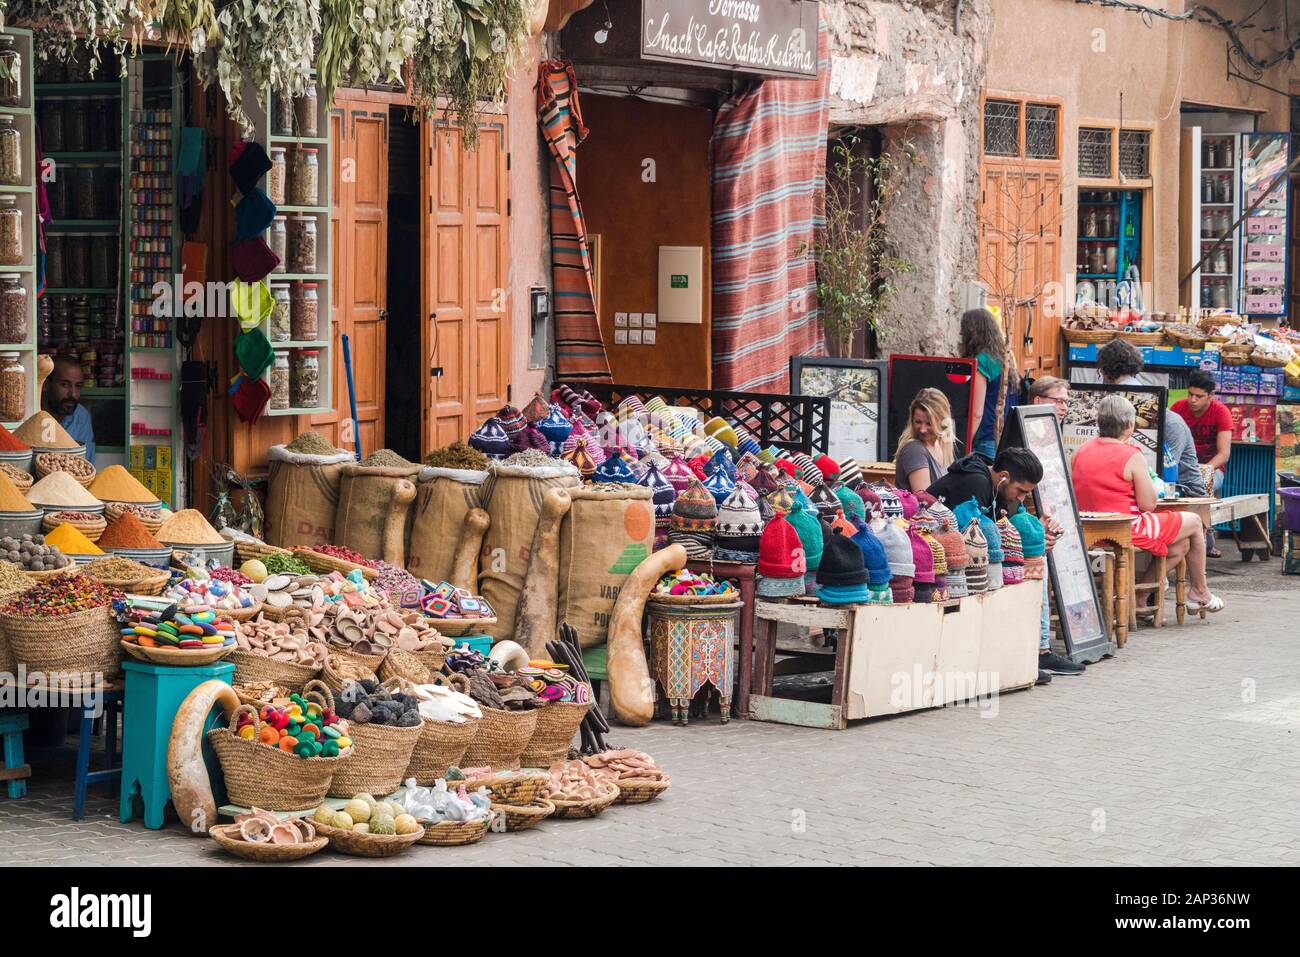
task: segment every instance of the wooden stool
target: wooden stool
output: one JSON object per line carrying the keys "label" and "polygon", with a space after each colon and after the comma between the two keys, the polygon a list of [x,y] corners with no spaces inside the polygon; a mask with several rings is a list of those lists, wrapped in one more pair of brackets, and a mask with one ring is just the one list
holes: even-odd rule
{"label": "wooden stool", "polygon": [[1085,545],[1090,550],[1103,549],[1112,552],[1115,562],[1115,575],[1114,592],[1115,596],[1114,635],[1115,644],[1122,649],[1125,645],[1130,627],[1137,627],[1131,621],[1133,614],[1133,558],[1131,517],[1116,513],[1089,513],[1081,516],[1084,530]]}
{"label": "wooden stool", "polygon": [[[1187,575],[1187,563],[1185,557],[1175,569],[1175,584],[1176,620],[1179,625],[1183,624],[1186,615]],[[1203,621],[1208,614],[1202,607],[1199,611],[1199,616]]]}
{"label": "wooden stool", "polygon": [[[1150,616],[1153,627],[1162,628],[1165,624],[1165,615],[1164,606],[1167,593],[1167,560],[1165,556],[1152,556],[1151,565],[1155,570],[1154,580],[1150,582],[1135,582],[1133,587],[1134,607],[1134,619],[1140,613],[1143,618]],[[1152,593],[1155,599],[1153,606],[1140,605],[1138,599]]]}
{"label": "wooden stool", "polygon": [[22,712],[0,716],[0,736],[3,736],[4,748],[4,767],[0,774],[0,780],[7,781],[7,793],[9,798],[15,799],[23,797],[27,792],[26,780],[31,774],[31,767],[25,763],[23,747],[23,732],[28,728],[28,715]]}
{"label": "wooden stool", "polygon": [[1108,640],[1115,640],[1116,624],[1116,561],[1114,552],[1106,548],[1097,548],[1089,551],[1090,567],[1097,581],[1103,615],[1102,623]]}

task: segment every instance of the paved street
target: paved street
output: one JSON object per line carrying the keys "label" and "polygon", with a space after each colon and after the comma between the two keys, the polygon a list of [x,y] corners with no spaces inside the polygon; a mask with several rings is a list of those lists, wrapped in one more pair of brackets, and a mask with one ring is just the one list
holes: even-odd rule
{"label": "paved street", "polygon": [[[738,721],[722,727],[715,718],[681,729],[662,724],[636,731],[617,730],[614,742],[649,750],[673,775],[674,787],[650,805],[613,808],[595,821],[552,821],[524,834],[491,834],[477,846],[455,849],[419,847],[397,859],[375,862],[346,858],[350,864],[704,864],[1110,864],[1300,864],[1300,763],[1300,674],[1294,649],[1300,599],[1297,581],[1280,577],[1278,562],[1243,564],[1220,561],[1214,587],[1229,600],[1229,609],[1208,621],[1138,633],[1117,658],[1091,666],[1086,675],[1000,698],[995,714],[954,707],[859,725],[839,734]],[[191,838],[177,827],[157,833],[116,821],[116,802],[95,795],[84,823],[70,823],[70,775],[40,767],[30,796],[18,802],[0,798],[0,864],[229,864],[210,843]],[[346,860],[325,851],[303,866],[337,864]]]}

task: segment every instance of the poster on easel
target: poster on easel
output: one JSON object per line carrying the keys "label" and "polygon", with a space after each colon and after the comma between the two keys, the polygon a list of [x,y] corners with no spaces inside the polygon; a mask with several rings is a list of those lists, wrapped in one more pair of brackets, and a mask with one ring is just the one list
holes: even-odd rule
{"label": "poster on easel", "polygon": [[850,458],[863,462],[887,461],[890,455],[884,444],[883,415],[887,400],[887,364],[882,361],[812,357],[791,357],[790,362],[790,388],[793,395],[828,397],[831,401],[826,454],[837,461]]}
{"label": "poster on easel", "polygon": [[888,430],[886,462],[892,459],[902,432],[907,428],[909,408],[913,399],[923,388],[936,388],[948,398],[954,423],[954,430],[960,445],[956,451],[957,458],[967,454],[971,447],[971,418],[976,360],[961,358],[906,355],[892,355],[889,360]]}

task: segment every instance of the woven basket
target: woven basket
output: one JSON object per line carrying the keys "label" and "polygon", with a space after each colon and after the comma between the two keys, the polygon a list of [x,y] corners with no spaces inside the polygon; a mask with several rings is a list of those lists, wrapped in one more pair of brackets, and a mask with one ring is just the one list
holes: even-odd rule
{"label": "woven basket", "polygon": [[444,665],[448,652],[440,649],[428,650],[409,652],[415,657],[433,674],[441,671]]}
{"label": "woven basket", "polygon": [[274,661],[264,656],[238,649],[229,656],[229,660],[235,665],[235,672],[231,679],[233,683],[248,683],[260,681],[270,681],[294,691],[300,691],[307,682],[317,677],[320,669],[290,662]]}
{"label": "woven basket", "polygon": [[337,655],[371,670],[377,674],[379,673],[379,666],[383,663],[385,655],[363,655],[358,651],[354,651],[350,648],[337,648],[330,644],[329,649],[331,655]]}
{"label": "woven basket", "polygon": [[648,601],[677,607],[699,605],[726,604],[740,601],[739,591],[730,594],[720,595],[675,595],[654,593],[649,596]]}
{"label": "woven basket", "polygon": [[1118,338],[1136,346],[1160,346],[1164,340],[1164,335],[1163,331],[1158,330],[1150,332],[1130,331],[1121,331],[1116,334]]}
{"label": "woven basket", "polygon": [[533,828],[555,812],[555,805],[547,799],[540,799],[530,804],[521,806],[494,803],[492,807],[503,819],[505,832],[519,832]]}
{"label": "woven basket", "polygon": [[220,612],[221,616],[237,622],[250,621],[263,611],[263,602],[255,602],[253,605],[246,608],[236,609],[227,609]]}
{"label": "woven basket", "polygon": [[439,632],[445,636],[454,638],[473,633],[479,633],[484,631],[497,623],[498,619],[494,617],[485,617],[481,618],[429,618]]}
{"label": "woven basket", "polygon": [[[52,453],[38,453],[34,459],[34,473],[37,480],[44,478],[54,471],[66,471],[66,470],[48,468],[49,459],[46,457]],[[88,488],[97,475],[97,470],[91,465],[89,475],[83,476],[72,472],[68,473],[81,485]]]}
{"label": "woven basket", "polygon": [[321,850],[329,844],[328,837],[318,836],[313,840],[298,844],[289,844],[257,843],[245,841],[240,837],[239,824],[216,825],[209,829],[209,834],[223,850],[243,859],[264,863],[285,863],[303,859]]}
{"label": "woven basket", "polygon": [[421,822],[425,832],[418,842],[423,845],[444,846],[458,846],[472,844],[482,839],[491,828],[497,815],[494,810],[486,819],[470,822],[443,821],[436,823]]}
{"label": "woven basket", "polygon": [[483,716],[476,733],[462,759],[462,765],[470,767],[490,767],[495,770],[516,770],[520,768],[520,758],[533,735],[538,717],[537,710],[523,711],[509,711],[479,706]]}
{"label": "woven basket", "polygon": [[122,641],[120,645],[122,650],[131,657],[146,662],[176,666],[199,666],[213,663],[227,657],[234,649],[230,646],[216,646],[201,648],[146,647],[133,642]]}
{"label": "woven basket", "polygon": [[30,489],[34,482],[34,478],[30,473],[16,467],[3,470],[5,475],[10,479],[20,492],[25,492]]}
{"label": "woven basket", "polygon": [[1246,343],[1225,343],[1220,346],[1220,351],[1221,359],[1228,361],[1231,359],[1238,359],[1243,363],[1249,359],[1253,351],[1253,345]]}
{"label": "woven basket", "polygon": [[462,723],[436,721],[425,718],[423,722],[420,735],[402,780],[413,777],[419,785],[428,787],[445,774],[450,766],[459,765],[470,742],[475,736],[480,719],[471,718]]}
{"label": "woven basket", "polygon": [[170,572],[160,571],[156,574],[130,579],[112,579],[98,578],[104,584],[127,593],[145,596],[156,596],[161,594],[171,579]]}
{"label": "woven basket", "polygon": [[[263,700],[259,697],[255,697],[245,691],[243,685],[236,684],[231,687],[242,704],[248,704],[259,709],[264,706],[270,704],[270,701]],[[283,697],[287,698],[292,692],[286,688],[281,688],[285,693],[282,695],[273,695],[273,697]]]}
{"label": "woven basket", "polygon": [[82,687],[81,676],[90,676],[92,686],[97,685],[94,675],[111,676],[119,674],[121,661],[120,630],[108,605],[54,617],[15,615],[0,613],[0,630],[6,635],[15,663],[25,664],[28,672],[40,671],[48,675],[57,674],[61,676],[60,681],[72,687]]}
{"label": "woven basket", "polygon": [[596,798],[582,801],[567,801],[551,796],[547,799],[554,804],[556,809],[553,816],[560,819],[578,819],[593,818],[601,813],[618,799],[620,794],[620,789],[611,782],[607,782],[604,789],[604,793]]}
{"label": "woven basket", "polygon": [[1257,351],[1251,353],[1250,358],[1251,363],[1262,368],[1284,368],[1289,364],[1287,360],[1282,359]]}
{"label": "woven basket", "polygon": [[253,542],[235,541],[235,555],[241,563],[252,559],[260,559],[272,555],[291,556],[292,552],[288,549],[273,546],[260,542]]}
{"label": "woven basket", "polygon": [[1065,341],[1072,344],[1102,344],[1108,342],[1115,337],[1115,332],[1107,329],[1080,329],[1061,326],[1060,331]]}
{"label": "woven basket", "polygon": [[1164,333],[1165,339],[1171,344],[1186,349],[1198,350],[1202,348],[1207,340],[1204,335],[1193,335],[1166,327]]}
{"label": "woven basket", "polygon": [[487,788],[492,799],[497,802],[517,806],[533,803],[549,783],[549,773],[540,773],[500,775],[469,781],[447,781],[449,789],[458,788],[460,784],[464,783],[468,792],[476,791],[480,788]]}
{"label": "woven basket", "polygon": [[340,669],[339,664],[345,660],[350,664],[364,656],[349,656],[341,652],[331,650],[327,656],[325,662],[320,671],[320,680],[326,684],[335,695],[341,694],[346,684],[354,681],[367,680],[379,680],[374,672],[370,671],[357,677],[347,677]]}
{"label": "woven basket", "polygon": [[382,682],[395,678],[400,678],[418,685],[428,684],[432,676],[427,667],[411,653],[394,647],[382,660],[377,673]]}
{"label": "woven basket", "polygon": [[354,570],[360,570],[366,579],[372,580],[378,577],[378,570],[319,552],[304,546],[296,546],[289,552],[295,557],[300,559],[315,571],[327,573],[337,571],[345,576]]}
{"label": "woven basket", "polygon": [[403,776],[422,733],[422,727],[400,727],[349,722],[349,734],[354,744],[356,753],[353,759],[335,775],[328,792],[329,796],[350,798],[363,791],[377,796],[391,794],[402,784]]}
{"label": "woven basket", "polygon": [[396,855],[421,840],[425,834],[424,828],[407,835],[376,835],[340,829],[329,825],[317,823],[318,832],[328,838],[332,849],[346,855],[373,858],[386,858]]}
{"label": "woven basket", "polygon": [[296,619],[305,620],[307,616],[306,611],[303,607],[293,604],[283,607],[278,607],[267,603],[263,605],[262,614],[267,620],[279,623]]}
{"label": "woven basket", "polygon": [[555,701],[536,709],[538,716],[534,732],[520,758],[522,766],[546,768],[567,758],[570,746],[579,729],[583,719],[592,706],[591,702],[581,703]]}
{"label": "woven basket", "polygon": [[75,562],[62,568],[53,570],[43,571],[36,571],[24,569],[24,573],[35,582],[43,582],[65,574],[77,574],[77,567]]}
{"label": "woven basket", "polygon": [[[151,516],[142,516],[136,513],[135,516],[149,533],[155,535],[163,524],[163,519],[155,514]],[[110,522],[120,519],[124,513],[124,507],[119,503],[106,503],[104,511],[104,518]]]}
{"label": "woven basket", "polygon": [[1220,356],[1220,363],[1223,365],[1228,365],[1232,366],[1245,365],[1250,362],[1250,356],[1237,353],[1226,353]]}
{"label": "woven basket", "polygon": [[42,519],[42,531],[47,532],[52,531],[60,525],[66,523],[72,525],[93,543],[98,542],[107,527],[107,521],[93,513],[72,513],[86,516],[86,519],[55,519],[54,513],[46,513]]}
{"label": "woven basket", "polygon": [[617,803],[624,804],[634,804],[645,803],[657,797],[669,788],[671,784],[670,780],[665,779],[660,781],[619,780],[615,782],[619,790]]}

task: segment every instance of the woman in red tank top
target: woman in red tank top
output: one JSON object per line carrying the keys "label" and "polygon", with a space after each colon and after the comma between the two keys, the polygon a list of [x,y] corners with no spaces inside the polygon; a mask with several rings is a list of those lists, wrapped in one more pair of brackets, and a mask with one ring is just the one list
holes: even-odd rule
{"label": "woman in red tank top", "polygon": [[[1169,568],[1176,567],[1183,558],[1187,559],[1190,582],[1189,609],[1216,612],[1225,607],[1222,599],[1210,593],[1205,575],[1204,529],[1199,518],[1190,512],[1156,511],[1158,498],[1141,450],[1129,443],[1135,428],[1135,409],[1123,396],[1111,395],[1100,400],[1097,418],[1099,435],[1077,450],[1071,464],[1072,481],[1078,506],[1081,512],[1112,512],[1132,515],[1132,540],[1135,547],[1157,556],[1167,556]],[[1147,573],[1154,574],[1154,563]]]}

